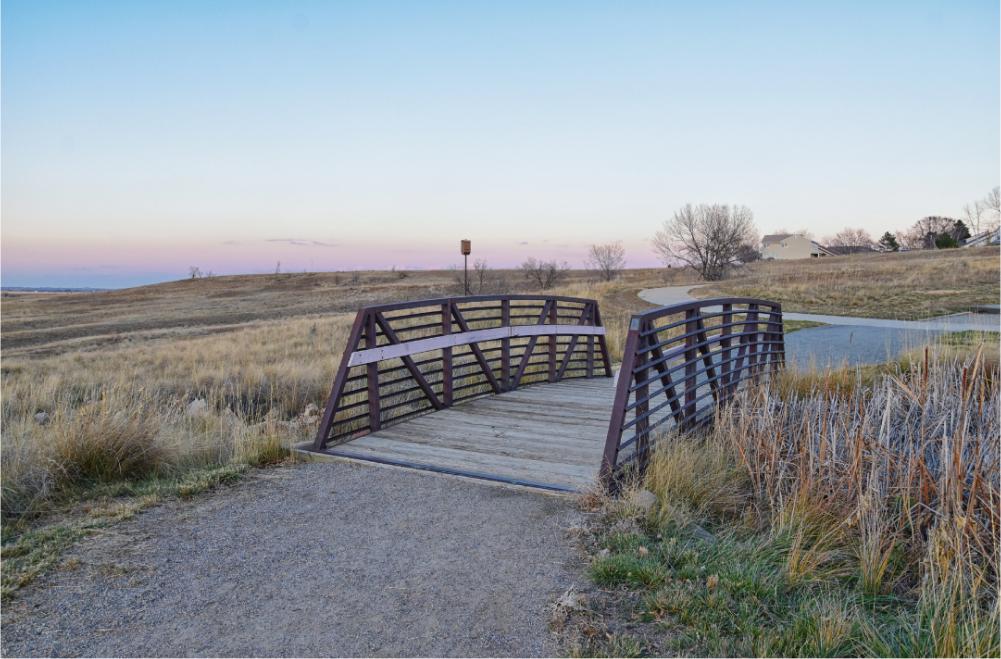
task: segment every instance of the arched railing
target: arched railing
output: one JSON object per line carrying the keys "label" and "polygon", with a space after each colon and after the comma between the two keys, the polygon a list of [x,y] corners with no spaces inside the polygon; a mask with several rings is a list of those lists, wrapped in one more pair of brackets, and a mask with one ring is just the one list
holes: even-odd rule
{"label": "arched railing", "polygon": [[727,403],[743,383],[772,373],[784,363],[784,339],[781,306],[775,302],[745,298],[722,298],[698,301],[655,309],[632,316],[626,341],[600,474],[604,483],[611,487],[629,468],[641,473],[645,470],[655,439],[673,430],[688,430],[712,420],[717,407]]}
{"label": "arched railing", "polygon": [[535,382],[554,382],[567,378],[612,375],[598,304],[595,300],[556,296],[506,295],[456,297],[364,307],[357,313],[314,444],[314,450],[323,450],[328,444],[345,442],[414,416],[441,409],[475,397],[507,391]]}

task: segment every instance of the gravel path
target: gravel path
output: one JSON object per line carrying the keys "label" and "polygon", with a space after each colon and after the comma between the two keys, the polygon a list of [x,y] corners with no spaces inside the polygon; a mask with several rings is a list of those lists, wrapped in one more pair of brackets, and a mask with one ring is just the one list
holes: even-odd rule
{"label": "gravel path", "polygon": [[[913,332],[962,331],[1001,331],[1001,317],[996,314],[972,313],[962,313],[921,320],[903,320],[789,312],[784,312],[783,317],[788,320],[801,320],[819,322],[831,325],[838,325],[905,330]],[[699,286],[686,285],[645,289],[639,292],[639,297],[651,303],[663,306],[682,303],[696,299],[688,293]]]}
{"label": "gravel path", "polygon": [[246,482],[190,501],[161,505],[78,544],[66,563],[4,605],[2,647],[3,655],[106,656],[191,655],[357,656],[416,655],[519,656],[552,655],[557,649],[547,626],[547,606],[579,578],[574,549],[563,529],[578,522],[571,499],[409,471],[343,463],[314,463],[255,472]]}
{"label": "gravel path", "polygon": [[[959,314],[920,321],[910,321],[784,312],[783,317],[787,320],[807,320],[825,323],[829,326],[804,329],[789,333],[785,338],[787,359],[796,367],[806,369],[814,367],[847,366],[882,363],[894,358],[907,350],[919,347],[944,331],[979,330],[999,331],[1001,320],[996,314]],[[688,293],[697,286],[686,285],[642,290],[639,295],[643,300],[661,305],[678,304],[695,299]]]}

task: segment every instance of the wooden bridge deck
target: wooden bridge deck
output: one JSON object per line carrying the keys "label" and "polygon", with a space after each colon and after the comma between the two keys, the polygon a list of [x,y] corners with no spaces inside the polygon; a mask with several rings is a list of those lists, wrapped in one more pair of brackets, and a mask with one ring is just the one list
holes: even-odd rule
{"label": "wooden bridge deck", "polygon": [[614,394],[614,378],[597,377],[590,379],[572,379],[529,386],[513,391],[477,399],[391,426],[349,442],[326,448],[326,454],[561,490],[583,490],[595,483],[608,429]]}

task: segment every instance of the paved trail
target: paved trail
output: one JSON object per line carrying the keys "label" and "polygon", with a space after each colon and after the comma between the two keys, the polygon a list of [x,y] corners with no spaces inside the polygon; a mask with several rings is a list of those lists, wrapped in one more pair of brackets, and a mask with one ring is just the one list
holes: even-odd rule
{"label": "paved trail", "polygon": [[[918,321],[913,321],[787,312],[782,312],[785,320],[804,320],[825,323],[829,326],[799,330],[786,335],[786,351],[789,362],[801,368],[881,363],[893,358],[905,351],[925,344],[929,339],[945,331],[979,330],[1000,331],[1001,317],[989,314],[960,314]],[[686,285],[642,290],[639,295],[643,300],[659,305],[677,304],[696,299],[688,293],[697,286]]]}
{"label": "paved trail", "polygon": [[245,483],[190,501],[159,506],[79,544],[70,556],[80,560],[79,567],[54,571],[4,605],[2,651],[5,656],[73,655],[96,656],[200,655],[347,656],[413,655],[534,656],[556,653],[547,624],[547,606],[574,582],[580,583],[574,549],[562,530],[576,520],[572,499],[414,472],[354,464],[318,463],[255,472]]}

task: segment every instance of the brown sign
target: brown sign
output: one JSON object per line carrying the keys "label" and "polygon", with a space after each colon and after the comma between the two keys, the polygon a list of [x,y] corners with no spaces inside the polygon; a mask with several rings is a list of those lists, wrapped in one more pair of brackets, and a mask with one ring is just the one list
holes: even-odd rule
{"label": "brown sign", "polygon": [[467,239],[463,239],[460,244],[461,250],[461,255],[469,255],[471,252],[471,241]]}

